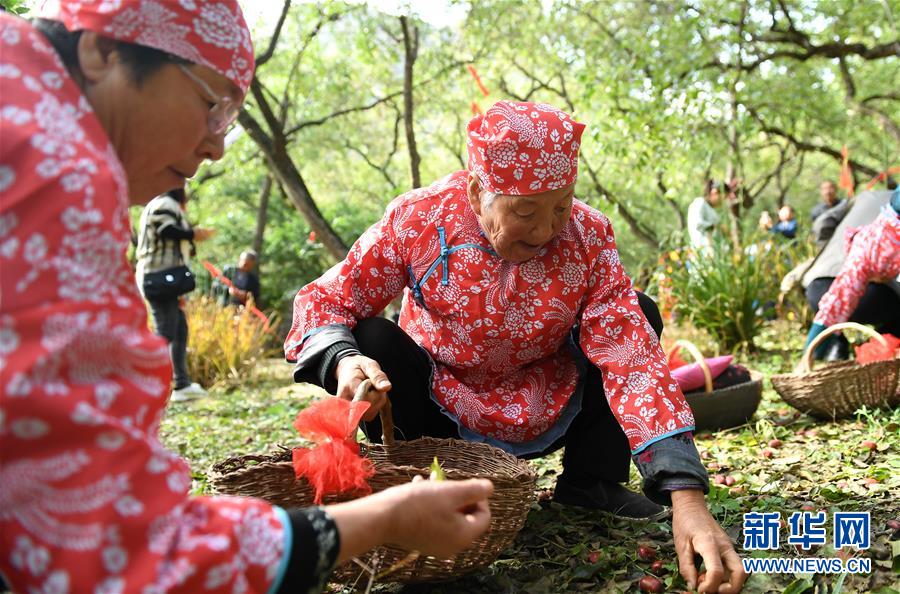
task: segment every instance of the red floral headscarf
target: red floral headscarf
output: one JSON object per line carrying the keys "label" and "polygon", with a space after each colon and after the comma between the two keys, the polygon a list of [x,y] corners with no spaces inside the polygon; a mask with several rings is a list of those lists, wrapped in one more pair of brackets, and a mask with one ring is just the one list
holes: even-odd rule
{"label": "red floral headscarf", "polygon": [[229,79],[245,94],[252,80],[255,63],[250,33],[237,0],[59,0],[59,5],[45,9],[41,16],[61,21],[70,31],[87,30],[118,40],[154,48],[207,67]]}
{"label": "red floral headscarf", "polygon": [[578,153],[585,125],[574,120],[566,113],[548,104],[502,100],[496,103],[483,115],[478,115],[471,119],[468,125],[467,149],[469,158],[468,167],[479,179],[484,189],[497,194],[510,195],[534,194],[558,189],[574,183],[577,177]]}

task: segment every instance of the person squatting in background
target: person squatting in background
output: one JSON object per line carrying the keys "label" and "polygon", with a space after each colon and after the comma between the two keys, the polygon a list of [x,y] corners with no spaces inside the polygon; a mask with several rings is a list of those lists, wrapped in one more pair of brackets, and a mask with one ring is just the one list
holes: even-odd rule
{"label": "person squatting in background", "polygon": [[[838,274],[818,302],[818,309],[807,337],[807,346],[829,326],[850,320],[872,285],[880,285],[892,303],[872,313],[876,318],[866,321],[877,324],[879,332],[900,336],[900,297],[889,288],[890,283],[896,284],[900,275],[900,189],[895,189],[891,195],[890,202],[882,207],[875,221],[860,228],[848,229],[845,238],[846,256]],[[828,343],[823,343],[826,349]]]}

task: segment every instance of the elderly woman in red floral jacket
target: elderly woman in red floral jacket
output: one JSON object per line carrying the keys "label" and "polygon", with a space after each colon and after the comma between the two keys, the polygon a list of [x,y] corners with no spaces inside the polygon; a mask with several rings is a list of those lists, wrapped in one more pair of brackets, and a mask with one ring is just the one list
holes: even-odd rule
{"label": "elderly woman in red floral jacket", "polygon": [[62,3],[52,20],[25,21],[0,12],[0,441],[0,576],[15,592],[138,593],[249,593],[319,591],[336,560],[344,561],[384,542],[445,556],[470,544],[489,524],[489,481],[409,484],[340,506],[284,510],[257,499],[188,496],[192,478],[186,462],[160,444],[157,433],[169,394],[172,367],[165,342],[148,331],[146,312],[125,254],[130,238],[128,207],[183,184],[205,159],[221,159],[226,129],[234,120],[253,75],[254,58],[248,30],[236,0],[86,0]]}
{"label": "elderly woman in red floral jacket", "polygon": [[[618,484],[627,479],[631,456],[644,477],[644,490],[651,499],[674,506],[674,532],[682,570],[689,583],[696,583],[693,553],[702,554],[708,569],[705,591],[738,592],[746,576],[728,538],[707,511],[703,495],[709,481],[692,441],[693,415],[669,372],[658,338],[662,322],[651,300],[635,292],[619,260],[611,224],[600,212],[573,198],[583,124],[547,104],[500,101],[468,124],[469,168],[394,199],[381,219],[356,242],[344,260],[296,295],[292,328],[285,342],[286,358],[296,362],[295,380],[315,382],[349,400],[362,379],[372,379],[378,391],[368,395],[373,407],[363,427],[370,439],[378,439],[381,429],[375,413],[390,397],[398,438],[455,437],[489,443],[523,458],[541,456],[565,446],[563,469],[554,494],[555,500],[635,518],[657,515],[663,508]],[[398,326],[376,316],[402,291],[404,298]]]}

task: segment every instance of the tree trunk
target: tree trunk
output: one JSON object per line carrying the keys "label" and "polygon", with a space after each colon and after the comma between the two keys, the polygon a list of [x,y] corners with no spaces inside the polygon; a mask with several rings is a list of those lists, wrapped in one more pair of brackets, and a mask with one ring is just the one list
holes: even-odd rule
{"label": "tree trunk", "polygon": [[[728,136],[729,142],[729,159],[727,163],[725,178],[726,187],[730,187],[739,175],[736,163],[739,152],[736,119],[736,102],[734,94],[734,87],[732,89]],[[739,224],[741,202],[739,196],[741,189],[739,185],[734,185],[734,192],[723,188],[725,206],[729,214],[729,235],[735,250],[739,250],[741,244]]]}
{"label": "tree trunk", "polygon": [[262,253],[264,233],[267,222],[267,213],[270,195],[273,183],[272,175],[266,175],[260,189],[258,210],[257,213],[256,226],[252,243],[252,249],[256,252],[258,257],[257,262],[262,261]]}
{"label": "tree trunk", "polygon": [[239,117],[239,122],[261,150],[272,172],[290,200],[306,219],[312,230],[316,232],[317,237],[335,259],[341,260],[346,256],[348,248],[323,216],[314,202],[302,177],[283,147],[277,147],[259,124],[246,110],[241,110]]}
{"label": "tree trunk", "polygon": [[[741,203],[740,194],[742,190],[739,184],[733,183],[742,176],[743,170],[740,154],[739,136],[737,129],[738,105],[737,92],[742,73],[740,68],[736,68],[729,92],[729,122],[728,129],[729,157],[726,173],[726,183],[730,186],[734,184],[733,190],[725,193],[725,203],[729,213],[729,231],[734,250],[741,250],[741,241],[739,221],[741,212]],[[741,7],[741,14],[738,29],[738,64],[742,62],[743,50],[743,38],[744,24],[747,12],[747,4],[745,1]]]}
{"label": "tree trunk", "polygon": [[421,188],[420,165],[420,158],[417,148],[414,130],[413,74],[413,67],[418,53],[418,29],[415,25],[410,29],[407,17],[401,15],[400,19],[403,36],[404,50],[404,85],[403,89],[404,105],[404,121],[407,144],[409,153],[412,181],[412,188]]}

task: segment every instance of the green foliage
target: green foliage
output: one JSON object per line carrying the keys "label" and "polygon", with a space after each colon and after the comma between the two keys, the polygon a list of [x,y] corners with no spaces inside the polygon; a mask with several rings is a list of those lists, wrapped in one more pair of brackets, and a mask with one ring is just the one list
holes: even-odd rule
{"label": "green foliage", "polygon": [[188,366],[189,373],[194,380],[206,386],[222,382],[245,382],[258,360],[278,354],[271,328],[277,328],[277,319],[270,318],[268,327],[246,307],[222,307],[212,297],[202,296],[189,300],[185,310],[189,331]]}
{"label": "green foliage", "polygon": [[28,0],[0,0],[0,9],[6,10],[6,11],[16,15],[23,16],[27,14],[30,10],[28,4]]}
{"label": "green foliage", "polygon": [[[850,99],[840,62],[820,54],[804,57],[805,47],[770,40],[793,26],[816,47],[831,43],[877,46],[897,39],[898,0],[864,3],[836,0],[825,2],[699,0],[695,2],[603,2],[494,0],[474,3],[451,3],[458,18],[410,18],[419,31],[420,48],[414,69],[413,118],[424,184],[465,166],[465,130],[473,101],[483,109],[502,97],[545,101],[570,110],[587,124],[576,196],[601,210],[611,218],[626,269],[641,282],[660,251],[680,247],[687,204],[700,193],[705,176],[722,179],[731,165],[746,189],[738,223],[744,232],[754,229],[759,209],[790,203],[802,219],[818,198],[817,184],[824,178],[838,178],[839,161],[822,151],[848,147],[851,157],[878,171],[895,164],[900,144],[885,122],[900,122],[900,105],[894,87],[900,73],[896,56],[869,60],[852,53],[843,58],[856,95]],[[258,78],[276,108],[283,99],[287,150],[320,211],[348,245],[380,217],[389,201],[412,186],[403,119],[403,51],[396,14],[381,11],[376,3],[294,2],[271,60],[258,69]],[[269,172],[257,146],[237,129],[222,161],[205,167],[193,183],[192,221],[220,232],[199,248],[202,256],[223,267],[253,242],[259,207],[259,189]],[[288,318],[293,293],[335,262],[322,247],[308,243],[309,224],[276,186],[271,195],[261,257],[262,301]],[[260,24],[255,34],[257,48],[267,47],[272,22]],[[482,96],[465,65],[474,64],[490,95]],[[263,119],[252,97],[245,108],[258,119]],[[802,299],[795,299],[790,308],[802,315]],[[783,134],[807,144],[802,150]],[[442,2],[427,11],[440,15]],[[858,184],[870,177],[857,171]]]}

